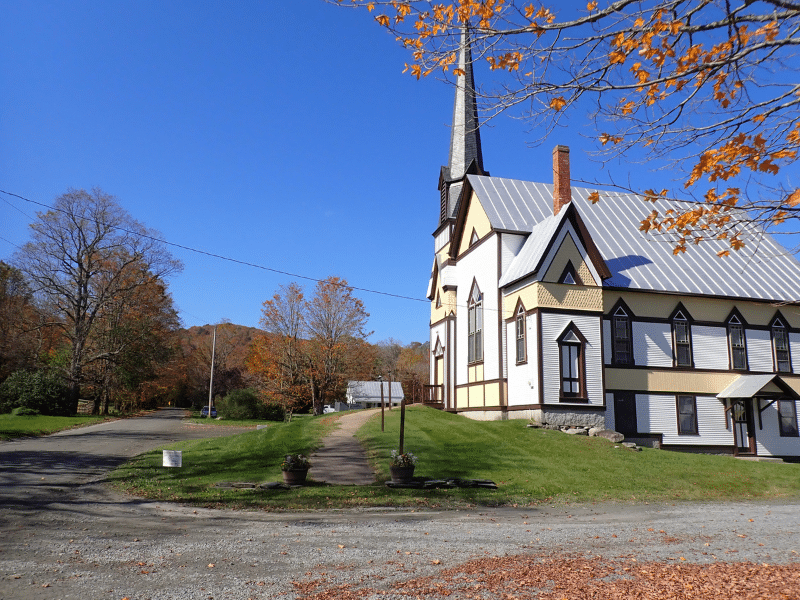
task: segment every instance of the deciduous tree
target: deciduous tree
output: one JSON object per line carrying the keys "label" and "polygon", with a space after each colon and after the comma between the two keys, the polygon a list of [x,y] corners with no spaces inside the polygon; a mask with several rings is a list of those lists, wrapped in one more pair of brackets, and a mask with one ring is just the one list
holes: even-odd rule
{"label": "deciduous tree", "polygon": [[70,358],[65,372],[70,388],[70,399],[73,410],[77,408],[86,365],[107,357],[108,348],[94,348],[88,343],[98,321],[111,306],[124,298],[131,298],[145,286],[157,284],[166,277],[180,270],[181,264],[172,258],[155,234],[130,216],[113,197],[98,189],[90,191],[72,190],[56,199],[51,210],[37,213],[37,219],[31,226],[31,239],[15,255],[16,266],[27,276],[33,291],[55,317],[48,324],[61,329],[70,346]]}
{"label": "deciduous tree", "polygon": [[365,349],[366,329],[368,315],[361,300],[355,297],[346,280],[336,277],[330,277],[317,283],[313,296],[307,301],[300,286],[294,283],[284,287],[264,303],[261,324],[267,334],[255,347],[258,352],[250,361],[250,365],[274,391],[295,402],[303,396],[302,387],[310,394],[314,414],[322,414],[324,402],[341,397],[347,380],[369,371],[370,366]]}
{"label": "deciduous tree", "polygon": [[602,2],[594,0],[569,6],[517,0],[458,0],[454,2],[354,0],[377,14],[376,21],[391,31],[412,54],[406,70],[418,78],[434,73],[458,76],[457,55],[464,28],[471,34],[472,57],[487,64],[496,74],[496,85],[475,90],[486,121],[508,110],[537,128],[542,138],[575,108],[587,109],[597,126],[595,139],[602,157],[618,156],[678,173],[679,188],[638,190],[650,201],[669,196],[692,201],[682,211],[654,212],[640,225],[644,231],[668,231],[674,237],[676,253],[709,237],[726,240],[733,250],[741,248],[756,229],[748,224],[776,225],[799,215],[800,193],[797,182],[781,176],[781,169],[796,163],[800,137],[800,77],[796,49],[800,42],[800,4],[781,0],[671,0]]}

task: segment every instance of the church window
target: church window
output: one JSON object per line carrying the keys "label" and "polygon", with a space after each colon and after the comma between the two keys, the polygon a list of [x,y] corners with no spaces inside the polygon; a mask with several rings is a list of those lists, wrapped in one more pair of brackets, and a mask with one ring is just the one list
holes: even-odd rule
{"label": "church window", "polygon": [[520,305],[518,308],[515,321],[516,357],[517,364],[526,362],[526,319],[524,306]]}
{"label": "church window", "polygon": [[564,284],[577,285],[581,285],[582,281],[575,270],[573,264],[569,260],[558,282]]}
{"label": "church window", "polygon": [[483,360],[482,333],[483,325],[482,296],[477,284],[474,283],[468,304],[468,363],[479,362]]}
{"label": "church window", "polygon": [[477,232],[473,229],[471,236],[469,245],[470,247],[477,243],[479,239]]}
{"label": "church window", "polygon": [[585,378],[584,353],[585,341],[575,326],[571,324],[558,340],[560,365],[560,379],[561,383],[560,396],[562,400],[571,401],[585,398],[584,383]]}
{"label": "church window", "polygon": [[727,325],[731,368],[737,370],[746,370],[748,367],[747,359],[746,342],[744,328],[738,316],[735,314],[729,318]]}
{"label": "church window", "polygon": [[780,436],[785,437],[798,437],[798,426],[796,412],[796,404],[794,400],[778,400],[778,407]]}
{"label": "church window", "polygon": [[435,307],[437,308],[441,308],[442,304],[440,293],[441,292],[437,291],[436,298]]}
{"label": "church window", "polygon": [[776,318],[772,324],[771,330],[776,371],[781,372],[792,372],[789,347],[788,332],[783,322],[780,318]]}
{"label": "church window", "polygon": [[680,395],[677,399],[678,427],[678,435],[698,435],[698,424],[697,413],[696,396]]}
{"label": "church window", "polygon": [[613,338],[612,355],[612,362],[615,364],[626,365],[633,364],[632,342],[631,331],[631,321],[629,316],[625,310],[620,306],[612,315],[612,334]]}
{"label": "church window", "polygon": [[675,315],[672,322],[675,364],[677,366],[692,366],[691,330],[689,322],[683,313],[679,311]]}

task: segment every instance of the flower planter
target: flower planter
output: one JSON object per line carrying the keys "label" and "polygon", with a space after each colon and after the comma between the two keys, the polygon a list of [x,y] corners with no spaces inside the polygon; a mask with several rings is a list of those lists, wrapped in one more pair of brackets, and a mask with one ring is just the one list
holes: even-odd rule
{"label": "flower planter", "polygon": [[301,485],[305,483],[308,471],[308,468],[303,470],[296,470],[282,471],[283,475],[284,483],[291,485]]}
{"label": "flower planter", "polygon": [[407,483],[412,481],[415,468],[413,465],[404,467],[400,466],[390,466],[391,476],[393,483]]}

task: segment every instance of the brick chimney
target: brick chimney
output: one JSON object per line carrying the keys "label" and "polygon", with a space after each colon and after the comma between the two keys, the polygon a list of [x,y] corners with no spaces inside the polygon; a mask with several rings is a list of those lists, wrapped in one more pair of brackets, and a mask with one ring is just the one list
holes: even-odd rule
{"label": "brick chimney", "polygon": [[553,149],[553,175],[554,179],[553,192],[553,209],[554,215],[558,214],[561,208],[571,201],[571,185],[570,174],[569,151],[568,146],[558,145]]}

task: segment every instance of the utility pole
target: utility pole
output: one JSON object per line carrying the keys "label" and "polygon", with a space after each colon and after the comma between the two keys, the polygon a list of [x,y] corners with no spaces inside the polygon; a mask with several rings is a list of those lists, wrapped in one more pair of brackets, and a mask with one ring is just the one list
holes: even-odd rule
{"label": "utility pole", "polygon": [[208,411],[208,417],[206,418],[211,418],[211,414],[213,394],[213,379],[214,373],[215,355],[216,333],[216,324],[214,328],[212,347],[211,367],[210,378],[209,390]]}

